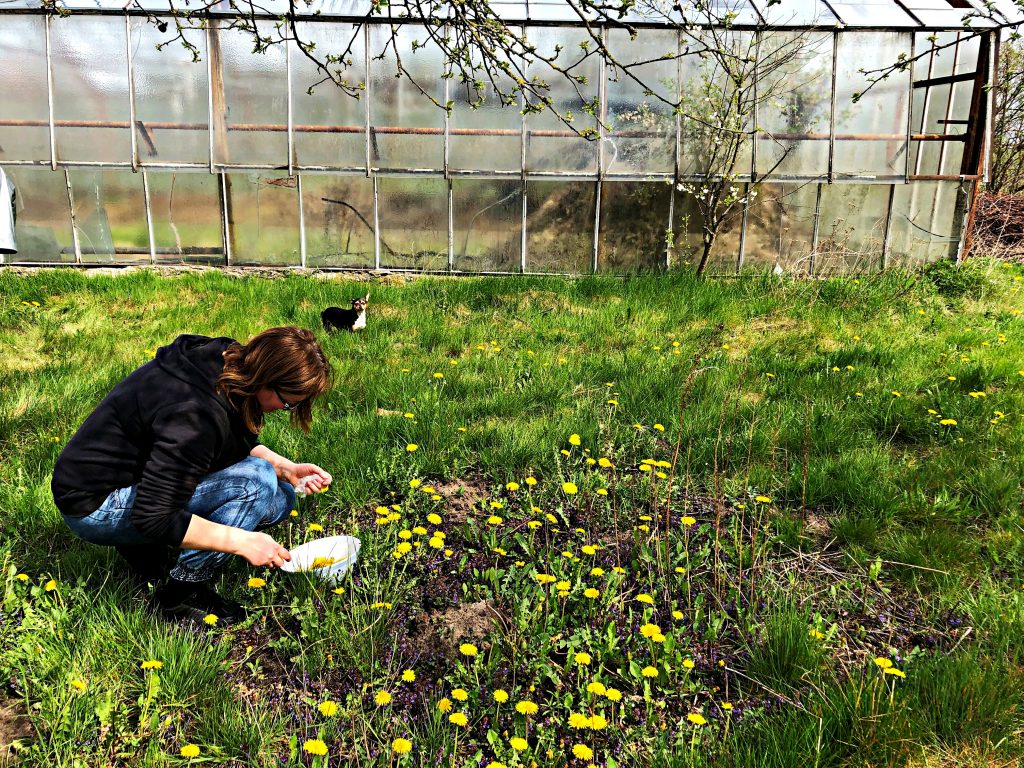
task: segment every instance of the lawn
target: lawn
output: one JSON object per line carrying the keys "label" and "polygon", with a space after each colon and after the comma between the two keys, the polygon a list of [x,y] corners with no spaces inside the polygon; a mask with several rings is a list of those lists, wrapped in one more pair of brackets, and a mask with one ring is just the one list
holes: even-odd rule
{"label": "lawn", "polygon": [[[0,271],[0,555],[3,583],[0,649],[7,699],[0,698],[0,746],[23,766],[701,766],[1016,765],[1024,755],[1024,591],[1024,426],[1023,269],[979,258],[959,269],[944,263],[921,272],[798,283],[769,276],[702,282],[685,273],[618,277],[376,278],[369,284],[350,279],[235,277],[220,273],[92,275],[72,270]],[[77,541],[64,527],[50,497],[49,474],[65,441],[112,386],[181,332],[247,338],[268,327],[288,324],[317,329],[337,376],[308,436],[289,427],[283,413],[269,417],[261,439],[281,454],[326,467],[336,478],[328,492],[305,498],[274,535],[289,547],[328,534],[353,534],[363,541],[358,565],[338,588],[313,576],[255,569],[236,558],[218,585],[251,609],[241,626],[177,627],[157,618],[114,552]],[[366,331],[328,336],[319,331],[319,311],[366,292],[372,292]]]}

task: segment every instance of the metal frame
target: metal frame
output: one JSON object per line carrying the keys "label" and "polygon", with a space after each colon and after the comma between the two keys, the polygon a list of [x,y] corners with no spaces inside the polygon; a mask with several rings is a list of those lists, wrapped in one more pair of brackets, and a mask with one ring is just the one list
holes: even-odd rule
{"label": "metal frame", "polygon": [[[443,161],[441,169],[375,169],[371,149],[373,81],[371,75],[370,24],[363,24],[363,61],[366,84],[363,118],[364,164],[361,168],[302,167],[296,155],[296,134],[314,126],[296,126],[291,41],[286,39],[285,72],[287,107],[287,125],[231,125],[230,130],[283,130],[287,136],[287,162],[280,165],[232,163],[229,157],[218,157],[218,141],[226,143],[226,127],[215,119],[219,111],[216,91],[222,60],[212,38],[220,33],[217,20],[206,26],[208,110],[208,126],[169,123],[158,127],[207,129],[209,158],[206,163],[142,163],[139,146],[132,22],[146,15],[126,10],[116,12],[125,18],[129,115],[128,125],[117,121],[55,120],[52,34],[53,12],[2,9],[0,15],[46,13],[45,30],[49,154],[48,163],[52,171],[64,168],[75,247],[76,264],[82,265],[82,254],[74,219],[74,200],[68,168],[80,167],[142,170],[150,259],[155,264],[157,252],[152,215],[149,172],[203,167],[219,177],[219,200],[225,265],[233,262],[229,173],[236,170],[284,170],[297,181],[300,266],[307,267],[307,247],[302,179],[302,170],[320,170],[341,175],[361,174],[373,179],[374,269],[381,269],[381,251],[378,178],[385,176],[440,176],[447,181],[447,272],[456,273],[453,181],[457,178],[519,178],[521,187],[520,272],[528,274],[528,208],[529,184],[542,180],[594,181],[595,198],[590,266],[597,273],[601,265],[601,227],[604,181],[671,181],[667,228],[673,227],[679,183],[692,177],[682,173],[682,117],[676,113],[672,173],[608,173],[607,163],[608,64],[599,59],[597,94],[599,104],[596,172],[527,171],[527,148],[531,136],[573,134],[569,131],[529,130],[525,114],[519,120],[520,171],[472,171],[451,169],[451,118],[446,112],[442,128],[389,128],[388,133],[443,133]],[[838,50],[842,35],[881,31],[911,32],[911,56],[916,53],[916,33],[930,29],[925,26],[901,28],[873,27],[841,28],[808,25],[791,27],[795,30],[830,30],[832,34],[832,61],[827,170],[825,176],[773,176],[764,182],[804,181],[818,184],[809,271],[814,274],[820,227],[822,189],[820,183],[865,183],[864,178],[834,178],[835,142],[847,139],[892,140],[889,135],[837,135],[836,130],[836,99]],[[942,134],[913,133],[913,109],[908,110],[906,141],[908,149],[903,177],[873,176],[872,183],[901,183],[938,179],[968,180],[988,175],[988,153],[977,176],[941,175],[948,141],[965,139],[948,133],[948,122],[954,110],[952,84]],[[60,161],[57,156],[56,126],[128,127],[132,156],[124,162]],[[921,176],[921,152],[915,157],[914,174],[910,174],[910,152],[914,142],[941,140],[938,175]],[[736,263],[737,274],[742,271],[746,257],[748,214],[753,181],[742,181],[745,197]],[[889,204],[880,267],[888,266],[895,187],[890,184]],[[521,28],[577,27],[572,23],[525,20]],[[750,179],[756,179],[759,135],[752,136]],[[996,45],[988,46],[989,82],[995,74]],[[359,23],[360,18],[317,17],[318,21]],[[663,264],[668,269],[674,264],[672,250],[666,242]],[[954,75],[960,62],[961,50],[959,33],[954,48]],[[931,87],[925,89],[922,121],[926,118],[931,100]],[[10,165],[40,166],[46,159],[4,162]],[[987,123],[978,140],[987,142],[992,131],[989,108]],[[1,124],[42,125],[43,121],[0,121]],[[349,131],[350,126],[315,126],[320,130]],[[929,80],[934,69],[934,50],[927,56]],[[682,79],[683,58],[677,58],[677,84]],[[667,25],[639,23],[640,28],[665,29]],[[444,80],[444,102],[450,99],[451,85]],[[600,33],[606,45],[610,29],[602,24]],[[760,45],[760,27],[749,26],[756,34],[755,45]],[[105,10],[80,15],[114,15]],[[827,138],[805,133],[804,140]],[[911,72],[909,95],[913,95],[914,79]],[[677,36],[677,53],[682,51],[681,36]],[[484,133],[498,134],[504,131],[480,129]],[[748,28],[744,25],[735,25],[737,32]],[[397,21],[416,25],[415,19]],[[520,112],[525,104],[520,97]]]}

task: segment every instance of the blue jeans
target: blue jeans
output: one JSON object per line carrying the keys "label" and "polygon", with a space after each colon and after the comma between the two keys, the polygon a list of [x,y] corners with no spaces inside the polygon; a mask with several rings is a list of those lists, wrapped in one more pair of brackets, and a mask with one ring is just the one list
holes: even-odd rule
{"label": "blue jeans", "polygon": [[[248,457],[241,462],[206,476],[201,480],[186,507],[188,512],[214,522],[250,531],[269,527],[283,520],[295,506],[296,497],[292,485],[278,480],[271,464],[260,458]],[[160,560],[169,548],[165,545],[154,543],[139,533],[130,520],[136,494],[136,486],[114,490],[94,513],[84,517],[64,516],[65,522],[76,536],[92,543],[116,547],[134,567],[137,563],[144,567]],[[169,575],[176,579],[191,582],[207,581],[225,562],[230,554],[216,551],[188,549],[181,552]]]}

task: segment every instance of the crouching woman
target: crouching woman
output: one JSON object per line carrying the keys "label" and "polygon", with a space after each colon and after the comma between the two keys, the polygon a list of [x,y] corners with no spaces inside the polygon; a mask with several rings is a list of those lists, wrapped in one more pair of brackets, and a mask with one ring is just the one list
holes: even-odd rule
{"label": "crouching woman", "polygon": [[279,567],[290,558],[288,550],[262,531],[287,517],[295,502],[294,486],[300,482],[312,493],[324,489],[333,478],[316,464],[296,463],[272,451],[257,439],[266,414],[280,409],[290,413],[292,425],[309,432],[314,401],[329,390],[332,368],[310,331],[289,327],[267,329],[243,345],[232,339],[183,334],[113,388],[76,432],[57,459],[51,484],[55,502],[71,532],[88,542],[115,547],[140,579],[158,583],[154,595],[158,608],[169,618],[199,620],[212,613],[226,624],[244,617],[240,605],[219,595],[207,585],[232,554],[243,557],[254,566]]}

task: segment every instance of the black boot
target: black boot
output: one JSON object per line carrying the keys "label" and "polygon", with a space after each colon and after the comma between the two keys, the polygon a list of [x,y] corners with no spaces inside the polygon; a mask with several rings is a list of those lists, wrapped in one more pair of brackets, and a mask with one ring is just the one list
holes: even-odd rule
{"label": "black boot", "polygon": [[146,544],[142,545],[116,545],[115,548],[128,565],[133,578],[139,587],[144,588],[150,582],[156,584],[167,577],[173,564],[176,553],[167,545],[161,544]]}
{"label": "black boot", "polygon": [[217,617],[216,625],[231,625],[246,618],[246,611],[239,603],[221,596],[209,586],[207,582],[185,582],[170,577],[165,583],[158,587],[154,595],[157,607],[165,617],[174,620],[186,620],[198,623],[204,622],[210,614]]}

